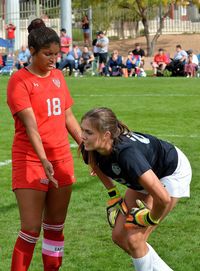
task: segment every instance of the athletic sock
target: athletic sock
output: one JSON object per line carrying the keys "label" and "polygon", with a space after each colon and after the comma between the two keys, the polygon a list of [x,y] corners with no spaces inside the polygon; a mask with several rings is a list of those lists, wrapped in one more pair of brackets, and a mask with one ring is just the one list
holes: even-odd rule
{"label": "athletic sock", "polygon": [[42,247],[42,255],[44,267],[44,271],[58,271],[62,263],[62,259],[64,251],[64,237],[63,233],[64,223],[62,224],[51,224],[43,223],[44,237]]}
{"label": "athletic sock", "polygon": [[133,263],[136,271],[154,271],[153,266],[152,260],[151,258],[150,251],[148,251],[146,255],[140,258],[131,258],[133,259]]}
{"label": "athletic sock", "polygon": [[35,233],[24,231],[21,230],[16,241],[15,246],[13,252],[12,258],[11,271],[24,271],[28,270],[30,264],[32,259],[33,253],[36,243],[39,238],[39,234],[37,233]]}
{"label": "athletic sock", "polygon": [[149,249],[149,251],[151,255],[153,263],[153,271],[173,271],[160,257],[153,248],[152,246],[147,243],[147,245]]}

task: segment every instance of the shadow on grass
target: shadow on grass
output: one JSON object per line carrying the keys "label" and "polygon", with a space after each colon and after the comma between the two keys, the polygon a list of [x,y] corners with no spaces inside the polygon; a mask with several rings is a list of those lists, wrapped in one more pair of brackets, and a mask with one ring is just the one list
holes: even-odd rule
{"label": "shadow on grass", "polygon": [[13,209],[17,208],[17,204],[16,203],[12,203],[9,205],[5,205],[0,207],[0,211],[1,215],[2,213],[6,213],[13,210]]}

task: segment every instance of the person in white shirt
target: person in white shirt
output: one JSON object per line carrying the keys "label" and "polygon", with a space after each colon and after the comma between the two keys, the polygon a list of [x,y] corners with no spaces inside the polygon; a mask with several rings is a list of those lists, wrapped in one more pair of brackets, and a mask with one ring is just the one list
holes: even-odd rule
{"label": "person in white shirt", "polygon": [[96,47],[100,48],[99,49],[99,73],[101,74],[103,69],[105,66],[107,62],[108,54],[108,50],[109,40],[105,35],[103,31],[100,31],[97,33],[98,37],[96,45]]}

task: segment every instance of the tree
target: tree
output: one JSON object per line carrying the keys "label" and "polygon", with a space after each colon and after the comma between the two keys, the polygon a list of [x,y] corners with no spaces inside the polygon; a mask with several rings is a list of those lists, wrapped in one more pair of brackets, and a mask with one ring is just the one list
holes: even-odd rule
{"label": "tree", "polygon": [[[181,5],[185,6],[191,4],[196,5],[200,7],[200,0],[173,0],[175,1],[167,0],[109,0],[111,1],[103,0],[84,0],[84,2],[95,7],[95,6],[99,5],[100,8],[104,6],[109,3],[109,7],[116,8],[121,8],[126,9],[132,12],[132,17],[137,22],[141,21],[143,25],[144,29],[144,35],[146,39],[147,47],[147,55],[151,57],[154,52],[155,46],[159,37],[162,33],[162,30],[164,26],[164,22],[167,16],[169,16],[171,10],[174,5]],[[149,21],[157,17],[158,19],[158,24],[156,32],[154,36],[150,35],[149,25]],[[111,17],[108,22],[105,18],[104,23],[107,23],[107,27],[109,27],[109,23],[113,22]]]}

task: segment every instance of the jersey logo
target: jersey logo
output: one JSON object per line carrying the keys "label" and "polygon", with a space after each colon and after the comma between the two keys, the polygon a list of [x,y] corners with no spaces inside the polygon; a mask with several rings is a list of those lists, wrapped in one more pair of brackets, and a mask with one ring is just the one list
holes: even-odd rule
{"label": "jersey logo", "polygon": [[35,87],[39,87],[39,84],[38,83],[34,83],[33,81],[33,86]]}
{"label": "jersey logo", "polygon": [[112,163],[112,171],[117,175],[119,175],[121,173],[121,169],[117,163]]}
{"label": "jersey logo", "polygon": [[52,80],[56,87],[57,86],[59,89],[61,84],[59,79],[52,79]]}
{"label": "jersey logo", "polygon": [[50,184],[49,183],[49,179],[45,179],[47,178],[43,179],[40,179],[40,183],[46,185]]}

